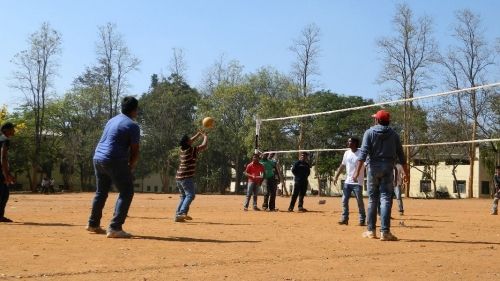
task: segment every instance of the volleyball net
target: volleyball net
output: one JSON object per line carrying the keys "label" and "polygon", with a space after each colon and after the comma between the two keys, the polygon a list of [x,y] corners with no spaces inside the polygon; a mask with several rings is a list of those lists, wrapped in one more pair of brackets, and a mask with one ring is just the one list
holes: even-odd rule
{"label": "volleyball net", "polygon": [[[391,114],[391,125],[400,135],[405,147],[415,149],[463,145],[500,142],[500,116],[500,94],[499,90],[500,82],[409,98],[378,102],[379,103],[366,102],[360,105],[318,112],[279,117],[256,118],[255,151],[262,151],[276,153],[321,152],[338,152],[346,150],[345,143],[350,136],[356,135],[361,138],[363,132],[374,123],[370,116],[380,109],[387,109]],[[339,125],[343,119],[347,124]],[[317,128],[318,124],[322,125],[321,130]],[[307,137],[308,132],[315,135]],[[329,132],[331,126],[336,127]],[[304,138],[295,142],[294,139]],[[477,132],[472,134],[472,129]]]}

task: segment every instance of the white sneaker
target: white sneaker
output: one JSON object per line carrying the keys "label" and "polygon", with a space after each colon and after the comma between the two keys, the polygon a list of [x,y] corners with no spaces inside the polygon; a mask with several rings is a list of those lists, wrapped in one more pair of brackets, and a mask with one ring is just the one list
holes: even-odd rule
{"label": "white sneaker", "polygon": [[94,227],[87,225],[86,228],[86,230],[92,233],[99,234],[105,234],[106,232],[106,230],[105,230],[99,226],[100,227]]}
{"label": "white sneaker", "polygon": [[362,237],[366,238],[375,239],[377,238],[374,231],[366,231],[362,233]]}
{"label": "white sneaker", "polygon": [[380,240],[383,241],[398,241],[398,238],[395,236],[390,232],[381,232]]}
{"label": "white sneaker", "polygon": [[107,233],[107,238],[131,238],[132,236],[133,235],[122,230],[117,231],[115,230],[108,230]]}

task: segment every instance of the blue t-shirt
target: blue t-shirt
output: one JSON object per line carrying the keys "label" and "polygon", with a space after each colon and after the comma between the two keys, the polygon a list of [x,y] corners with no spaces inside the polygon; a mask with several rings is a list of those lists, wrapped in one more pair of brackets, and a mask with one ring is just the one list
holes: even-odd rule
{"label": "blue t-shirt", "polygon": [[99,143],[97,145],[93,159],[102,161],[111,160],[123,160],[127,161],[129,157],[129,148],[131,144],[138,144],[140,139],[140,129],[137,123],[127,116],[123,114],[119,114],[108,121],[105,127]]}

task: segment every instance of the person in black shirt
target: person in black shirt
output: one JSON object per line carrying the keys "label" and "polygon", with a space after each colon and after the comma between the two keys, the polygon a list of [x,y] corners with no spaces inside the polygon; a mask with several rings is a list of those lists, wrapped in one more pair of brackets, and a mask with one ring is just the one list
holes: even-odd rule
{"label": "person in black shirt", "polygon": [[294,176],[294,187],[289,208],[287,210],[292,213],[298,196],[299,199],[298,204],[298,212],[306,212],[307,210],[303,206],[304,197],[306,193],[308,185],[308,178],[310,174],[310,166],[308,162],[308,152],[302,152],[298,161],[295,162],[292,167],[292,172]]}
{"label": "person in black shirt", "polygon": [[5,217],[5,208],[9,198],[10,193],[9,190],[9,186],[15,183],[15,178],[11,175],[8,160],[8,152],[10,144],[10,137],[15,134],[15,125],[9,122],[7,122],[1,126],[0,143],[0,207],[0,222],[12,222],[12,220]]}

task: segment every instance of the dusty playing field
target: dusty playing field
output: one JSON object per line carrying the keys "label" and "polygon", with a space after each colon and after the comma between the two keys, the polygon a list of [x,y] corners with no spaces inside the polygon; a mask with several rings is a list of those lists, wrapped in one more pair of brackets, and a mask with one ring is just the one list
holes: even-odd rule
{"label": "dusty playing field", "polygon": [[[173,223],[173,213],[177,203],[177,195],[163,194],[136,194],[124,229],[135,235],[134,239],[107,239],[105,235],[89,234],[84,230],[93,193],[77,194],[39,195],[12,194],[5,214],[17,222],[0,224],[0,280],[28,279],[33,280],[309,280],[485,280],[499,280],[500,242],[500,217],[489,215],[490,200],[405,200],[404,226],[399,225],[398,215],[394,215],[393,231],[401,240],[397,242],[384,242],[360,237],[365,228],[357,225],[357,211],[351,214],[350,226],[337,225],[340,213],[340,198],[326,198],[326,205],[318,205],[318,198],[306,197],[304,206],[312,212],[304,213],[242,211],[243,196],[197,196],[190,211],[194,221],[186,223]],[[111,194],[108,200],[103,221],[104,227],[109,221],[117,194]],[[277,205],[282,211],[286,209],[290,198],[278,198]],[[355,201],[351,198],[351,212]]]}

